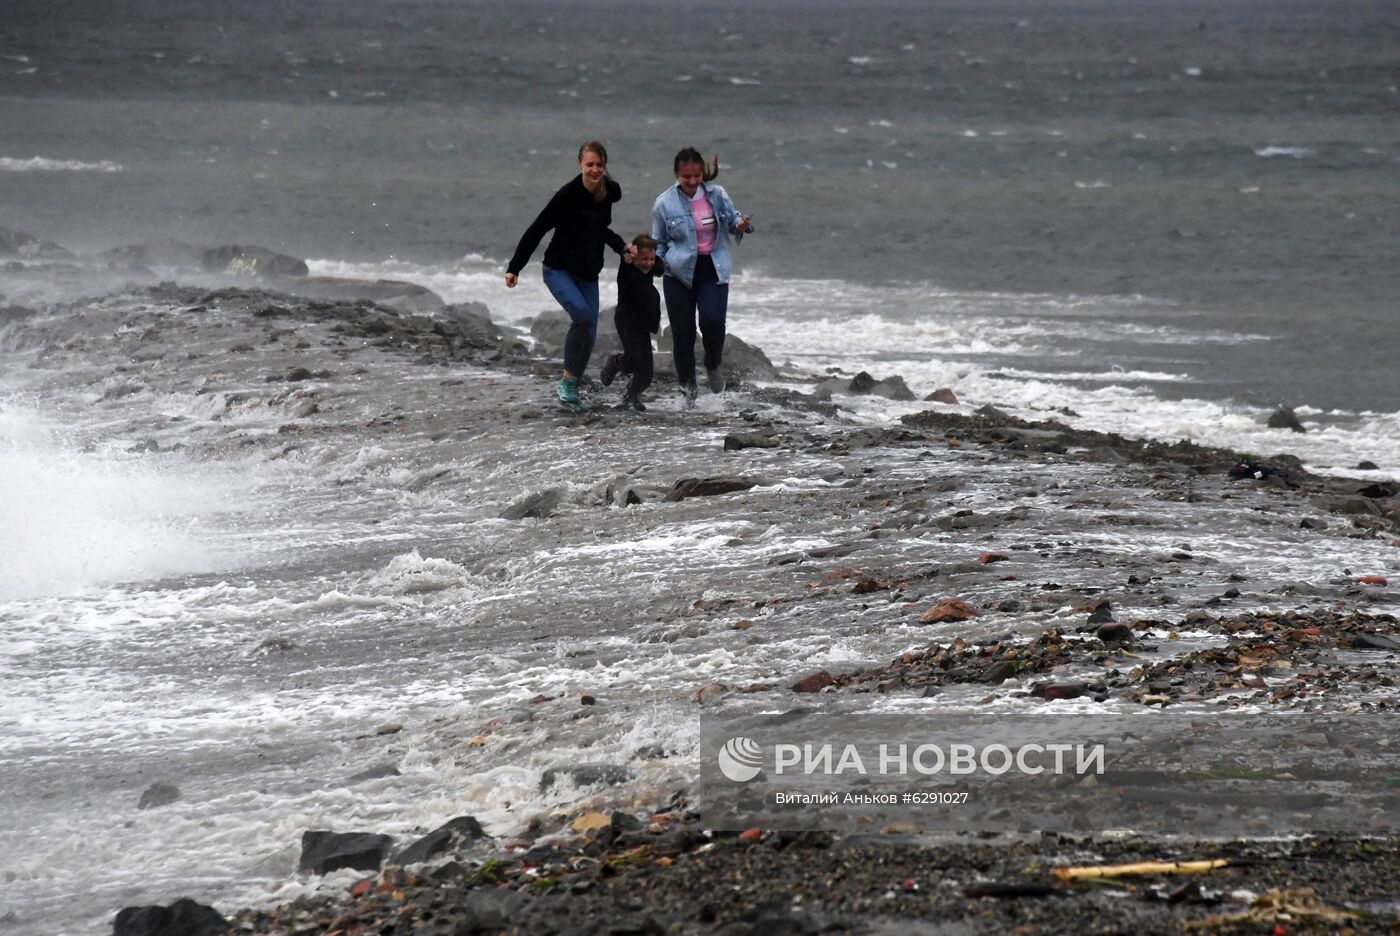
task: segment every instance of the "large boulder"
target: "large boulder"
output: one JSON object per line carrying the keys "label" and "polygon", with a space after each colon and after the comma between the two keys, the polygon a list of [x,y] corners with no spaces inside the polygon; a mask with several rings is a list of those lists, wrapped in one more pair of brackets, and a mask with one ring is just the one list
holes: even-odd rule
{"label": "large boulder", "polygon": [[573,765],[564,765],[548,768],[542,774],[539,786],[540,792],[546,792],[552,787],[566,783],[573,783],[577,788],[611,786],[627,782],[634,777],[635,771],[624,765],[601,763],[581,763]]}
{"label": "large boulder", "polygon": [[409,845],[395,856],[394,863],[401,865],[417,864],[429,860],[447,851],[459,849],[487,836],[476,818],[469,816],[462,816],[453,819]]}
{"label": "large boulder", "polygon": [[310,271],[305,261],[256,246],[226,245],[207,249],[202,254],[202,265],[205,270],[232,276],[259,278],[306,277]]}
{"label": "large boulder", "polygon": [[501,329],[490,317],[489,310],[480,301],[447,305],[439,312],[440,326],[437,330],[446,335],[459,335],[467,339],[470,344],[481,346],[498,344],[504,340],[505,336]]}
{"label": "large boulder", "polygon": [[392,843],[390,836],[371,833],[339,833],[323,830],[308,830],[302,836],[302,852],[299,862],[299,871],[320,874],[325,874],[345,868],[366,871],[378,871]]}
{"label": "large boulder", "polygon": [[561,488],[550,488],[527,496],[506,508],[500,515],[504,520],[545,519],[554,515],[564,501],[565,491]]}
{"label": "large boulder", "polygon": [[[562,358],[566,336],[571,324],[568,316],[561,308],[545,312],[536,317],[531,324],[530,333],[535,343],[535,351],[544,357]],[[620,352],[622,348],[612,321],[612,310],[605,310],[601,315],[591,361],[596,368],[601,366],[602,356]]]}
{"label": "large boulder", "polygon": [[849,380],[838,377],[827,378],[817,385],[813,395],[819,399],[828,400],[836,393],[871,396],[879,396],[898,401],[911,401],[916,398],[901,376],[895,375],[879,380],[863,370]]}
{"label": "large boulder", "polygon": [[166,907],[155,905],[140,907],[127,907],[118,912],[114,922],[113,936],[225,936],[232,925],[212,908],[183,897]]}
{"label": "large boulder", "polygon": [[[770,380],[777,377],[777,369],[762,350],[729,333],[725,336],[722,370],[730,384],[746,380]],[[657,373],[674,372],[672,355],[673,343],[671,330],[668,326],[662,332],[657,342],[658,348],[662,350],[665,360],[664,369],[661,360],[657,362]],[[697,370],[702,370],[704,357],[703,341],[697,332],[694,352]],[[703,382],[703,372],[700,377]]]}
{"label": "large boulder", "polygon": [[1305,428],[1292,408],[1285,405],[1280,404],[1274,412],[1270,414],[1266,421],[1266,425],[1270,428],[1285,428],[1297,433],[1306,433]]}
{"label": "large boulder", "polygon": [[679,480],[664,499],[669,502],[676,502],[693,497],[716,496],[744,491],[757,486],[759,482],[755,479],[739,477],[712,477],[710,478],[691,478]]}
{"label": "large boulder", "polygon": [[94,257],[109,269],[117,271],[140,271],[157,267],[170,268],[202,268],[204,264],[204,248],[192,244],[171,240],[119,246],[98,254]]}

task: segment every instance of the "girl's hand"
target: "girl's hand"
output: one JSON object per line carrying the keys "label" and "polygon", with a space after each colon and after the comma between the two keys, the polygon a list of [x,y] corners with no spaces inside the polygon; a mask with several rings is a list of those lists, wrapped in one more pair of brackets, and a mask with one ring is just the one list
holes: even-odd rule
{"label": "girl's hand", "polygon": [[750,216],[745,215],[741,217],[740,221],[736,226],[736,230],[741,233],[748,233],[753,230],[753,227]]}
{"label": "girl's hand", "polygon": [[505,285],[509,288],[513,288],[517,285],[518,279],[516,274],[507,272],[505,275]]}
{"label": "girl's hand", "polygon": [[637,250],[634,244],[628,244],[624,250],[622,256],[625,261],[629,263],[633,262],[637,255]]}

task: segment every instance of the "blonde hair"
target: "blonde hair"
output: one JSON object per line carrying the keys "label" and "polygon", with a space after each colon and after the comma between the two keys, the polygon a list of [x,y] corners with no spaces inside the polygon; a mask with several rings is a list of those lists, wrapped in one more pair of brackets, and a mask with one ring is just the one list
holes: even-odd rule
{"label": "blonde hair", "polygon": [[[592,152],[598,155],[604,165],[605,170],[604,175],[605,180],[612,180],[611,174],[607,171],[608,157],[607,149],[604,144],[597,140],[589,140],[580,145],[577,159],[581,165],[585,152]],[[597,192],[593,193],[595,201],[601,202],[607,198],[608,191],[605,183]]]}

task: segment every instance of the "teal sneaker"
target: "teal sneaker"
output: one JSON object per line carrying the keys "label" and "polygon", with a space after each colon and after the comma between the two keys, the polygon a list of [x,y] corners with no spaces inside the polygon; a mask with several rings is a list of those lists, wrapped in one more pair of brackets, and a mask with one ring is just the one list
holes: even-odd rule
{"label": "teal sneaker", "polygon": [[577,387],[578,381],[576,377],[564,377],[559,382],[557,389],[557,393],[559,401],[566,404],[575,405],[581,402]]}

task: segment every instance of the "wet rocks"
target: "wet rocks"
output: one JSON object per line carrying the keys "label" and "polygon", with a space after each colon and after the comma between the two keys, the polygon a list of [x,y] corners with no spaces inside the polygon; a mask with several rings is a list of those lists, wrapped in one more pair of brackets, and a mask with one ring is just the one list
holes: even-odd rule
{"label": "wet rocks", "polygon": [[936,402],[948,405],[956,405],[960,402],[953,390],[945,387],[937,389],[924,398],[925,402]]}
{"label": "wet rocks", "polygon": [[869,396],[877,396],[900,401],[910,401],[916,399],[901,376],[895,375],[879,380],[863,370],[848,380],[838,377],[829,378],[820,382],[813,393],[817,399],[829,400],[834,393]]}
{"label": "wet rocks", "polygon": [[247,245],[226,245],[207,249],[202,254],[201,260],[203,268],[207,271],[233,276],[263,279],[285,277],[307,277],[310,270],[304,260],[277,253],[262,247]]}
{"label": "wet rocks", "polygon": [[894,375],[878,380],[868,373],[861,371],[849,382],[848,391],[853,394],[879,396],[898,401],[911,401],[916,398],[900,375]]}
{"label": "wet rocks", "polygon": [[543,772],[539,785],[540,792],[544,792],[561,783],[570,783],[578,788],[589,787],[611,786],[626,782],[634,777],[634,771],[625,766],[605,763],[565,765],[548,768]]}
{"label": "wet rocks", "polygon": [[[778,376],[778,370],[762,350],[729,332],[725,337],[722,369],[729,384],[735,385],[745,380],[770,380]],[[656,368],[658,376],[670,375],[674,373],[670,352],[673,345],[672,331],[667,326],[657,340],[657,347],[665,350],[656,357]],[[702,340],[697,334],[694,360],[701,363],[704,359]],[[701,373],[701,384],[705,376]]]}
{"label": "wet rocks", "polygon": [[528,496],[506,508],[500,515],[503,520],[520,520],[528,518],[543,519],[553,516],[563,502],[564,490],[557,488],[550,488]]}
{"label": "wet rocks", "polygon": [[955,598],[945,598],[933,607],[929,609],[920,617],[919,622],[925,624],[956,622],[969,620],[978,616],[980,612],[975,608],[965,602]]}
{"label": "wet rocks", "polygon": [[461,816],[451,820],[407,846],[393,857],[397,865],[410,865],[430,860],[445,852],[459,850],[485,837],[486,833],[478,821],[472,816]]}
{"label": "wet rocks", "polygon": [[[565,339],[572,323],[561,309],[553,309],[539,315],[531,322],[529,333],[534,342],[535,354],[551,358],[563,358]],[[599,326],[591,359],[600,363],[606,356],[622,351],[615,329]],[[612,317],[605,313],[600,320],[607,321]]]}
{"label": "wet rocks", "polygon": [[603,498],[609,505],[617,507],[625,507],[643,503],[644,498],[628,477],[621,477],[613,480],[606,485],[603,494]]}
{"label": "wet rocks", "polygon": [[739,432],[726,435],[723,442],[723,450],[728,451],[734,451],[752,448],[778,448],[781,444],[780,440],[773,434],[764,434],[757,432]]}
{"label": "wet rocks", "polygon": [[888,583],[883,583],[857,570],[846,567],[842,567],[826,573],[815,583],[815,587],[822,588],[829,588],[851,582],[850,593],[855,594],[866,594],[882,590],[889,587]]}
{"label": "wet rocks", "polygon": [[836,678],[829,672],[825,670],[820,670],[799,680],[790,687],[793,692],[800,693],[816,693],[837,683]]}
{"label": "wet rocks", "polygon": [[304,873],[325,874],[345,868],[377,872],[393,842],[388,835],[361,832],[339,833],[326,830],[309,830],[303,833],[301,854],[297,868]]}
{"label": "wet rocks", "polygon": [[1266,424],[1270,428],[1285,428],[1297,433],[1305,433],[1306,431],[1293,409],[1284,405],[1280,405],[1267,417]]}
{"label": "wet rocks", "polygon": [[1400,640],[1387,635],[1363,632],[1351,635],[1348,639],[1350,648],[1361,650],[1400,651]]}
{"label": "wet rocks", "polygon": [[1134,640],[1135,636],[1133,628],[1127,624],[1109,621],[1096,628],[1094,633],[1096,638],[1106,644],[1120,645],[1130,643]]}
{"label": "wet rocks", "polygon": [[1039,683],[1031,688],[1031,695],[1048,701],[1067,700],[1075,699],[1086,695],[1089,691],[1088,687],[1082,682],[1049,682],[1047,683]]}
{"label": "wet rocks", "polygon": [[1085,623],[1097,625],[1101,624],[1105,625],[1113,621],[1113,617],[1111,603],[1106,599],[1101,599],[1093,603],[1089,616]]}
{"label": "wet rocks", "polygon": [[698,497],[716,496],[744,491],[756,486],[759,482],[753,479],[740,477],[712,477],[699,479],[693,478],[678,480],[670,493],[665,497],[665,501],[676,502],[689,498]]}
{"label": "wet rocks", "polygon": [[114,921],[113,936],[224,936],[230,930],[230,923],[211,907],[183,898],[173,902],[167,907],[156,905],[141,907],[127,907],[118,912]]}
{"label": "wet rocks", "polygon": [[154,782],[142,793],[138,803],[138,809],[143,810],[165,806],[178,801],[181,797],[181,791],[173,784],[161,782]]}

